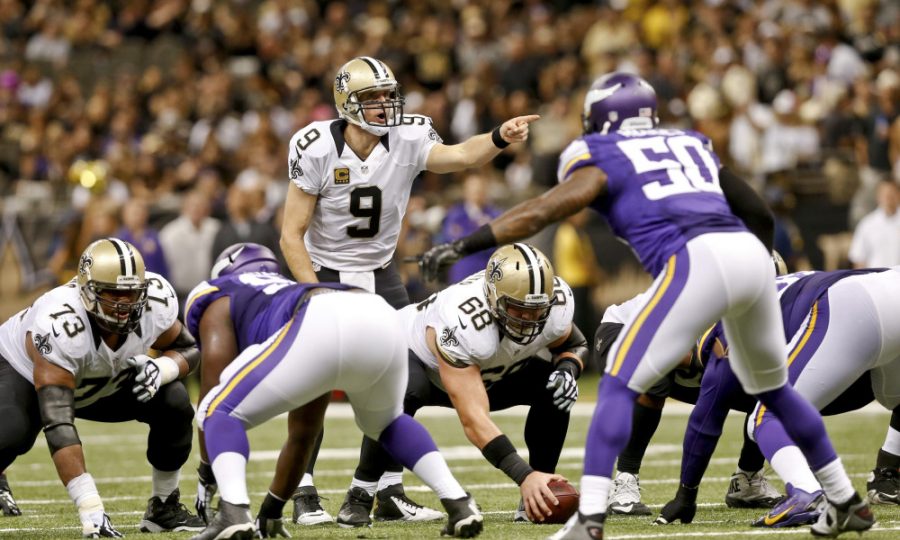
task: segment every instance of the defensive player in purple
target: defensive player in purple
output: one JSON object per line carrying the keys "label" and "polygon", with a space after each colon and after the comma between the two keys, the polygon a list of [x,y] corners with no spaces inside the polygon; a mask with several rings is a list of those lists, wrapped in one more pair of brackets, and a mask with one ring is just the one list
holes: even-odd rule
{"label": "defensive player in purple", "polygon": [[[825,414],[838,414],[857,409],[876,399],[888,409],[894,409],[887,438],[867,487],[870,501],[896,504],[898,491],[896,470],[900,463],[900,438],[894,437],[900,416],[900,333],[882,330],[896,327],[900,320],[891,307],[900,302],[900,281],[896,270],[868,269],[847,271],[797,273],[778,279],[785,334],[788,338],[788,359],[789,379],[799,393]],[[728,402],[744,396],[728,362],[728,344],[720,323],[705,333],[698,346],[700,356],[706,367],[700,397],[690,417],[685,437],[680,493],[663,508],[657,523],[690,522],[696,509],[694,501],[698,487],[720,435],[728,410]],[[796,526],[817,521],[821,509],[822,491],[801,453],[785,435],[783,427],[763,406],[757,405],[747,427],[768,460],[787,485],[788,496],[753,525],[764,527]],[[812,532],[821,531],[818,522]]]}
{"label": "defensive player in purple", "polygon": [[[279,265],[272,251],[255,244],[237,244],[225,250],[215,262],[211,279],[198,285],[190,295],[185,310],[189,328],[197,336],[203,360],[227,366],[219,375],[219,382],[202,400],[198,414],[220,494],[219,511],[196,540],[242,539],[287,535],[280,521],[282,509],[305,469],[317,433],[321,430],[328,395],[333,388],[346,391],[360,428],[418,476],[436,492],[449,516],[443,533],[459,537],[474,537],[482,531],[483,519],[474,501],[453,477],[425,427],[401,411],[407,378],[407,345],[397,312],[381,297],[341,283],[298,284],[275,272]],[[255,524],[250,514],[245,472],[249,451],[247,430],[289,410],[289,438],[301,427],[309,439],[302,456],[290,451],[278,458],[278,471]]]}
{"label": "defensive player in purple", "polygon": [[560,184],[536,199],[525,201],[466,238],[432,248],[420,260],[426,279],[460,256],[498,244],[529,237],[548,225],[589,205],[604,216],[615,233],[629,243],[648,272],[655,277],[644,307],[629,319],[613,345],[586,442],[580,509],[553,538],[562,539],[602,538],[614,461],[629,439],[631,424],[612,420],[631,417],[636,398],[660,378],[671,371],[704,330],[721,318],[730,343],[732,368],[744,388],[783,421],[788,434],[806,456],[833,507],[827,512],[837,517],[827,526],[834,535],[846,530],[868,530],[875,520],[868,506],[855,491],[828,438],[820,414],[787,383],[785,345],[771,262],[773,219],[761,198],[742,180],[720,164],[706,137],[694,131],[659,129],[655,91],[645,80],[631,74],[611,73],[592,83],[584,102],[584,135],[570,144],[561,157],[558,173]]}

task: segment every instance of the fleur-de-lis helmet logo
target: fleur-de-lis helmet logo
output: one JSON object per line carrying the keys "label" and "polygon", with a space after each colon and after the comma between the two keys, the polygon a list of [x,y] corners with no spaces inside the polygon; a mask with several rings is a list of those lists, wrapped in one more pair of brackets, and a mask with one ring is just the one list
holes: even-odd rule
{"label": "fleur-de-lis helmet logo", "polygon": [[350,80],[350,75],[349,71],[342,71],[336,76],[335,83],[336,90],[341,93],[344,94],[348,93],[348,84]]}
{"label": "fleur-de-lis helmet logo", "polygon": [[490,267],[488,273],[488,282],[494,283],[502,279],[503,277],[502,265],[506,262],[507,258],[501,258],[503,259],[490,260]]}

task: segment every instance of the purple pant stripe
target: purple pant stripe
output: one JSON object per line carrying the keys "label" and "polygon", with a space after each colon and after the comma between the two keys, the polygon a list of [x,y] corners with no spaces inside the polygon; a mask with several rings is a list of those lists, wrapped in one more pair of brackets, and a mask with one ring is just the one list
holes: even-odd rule
{"label": "purple pant stripe", "polygon": [[[672,257],[667,265],[674,265],[674,272],[670,282],[661,284],[665,289],[655,306],[651,307],[649,312],[643,321],[637,320],[634,324],[640,324],[630,344],[623,341],[621,347],[628,347],[624,354],[624,359],[618,369],[611,372],[612,375],[624,381],[629,380],[646,352],[658,329],[663,323],[686,285],[690,272],[690,259],[686,248],[682,248],[679,252]],[[618,352],[615,356],[619,356]]]}
{"label": "purple pant stripe", "polygon": [[282,329],[283,335],[250,361],[232,377],[221,392],[212,402],[207,413],[208,416],[219,410],[229,413],[235,409],[241,402],[282,360],[293,345],[296,337],[300,330],[306,312],[307,304],[304,304],[293,317],[288,327]]}

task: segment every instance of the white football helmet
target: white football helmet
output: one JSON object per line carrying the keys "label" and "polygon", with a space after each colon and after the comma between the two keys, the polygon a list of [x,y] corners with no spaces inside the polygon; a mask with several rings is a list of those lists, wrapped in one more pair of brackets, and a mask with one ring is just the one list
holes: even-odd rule
{"label": "white football helmet", "polygon": [[[391,127],[399,126],[402,121],[404,100],[398,83],[389,67],[378,59],[363,56],[352,59],[341,67],[335,79],[333,92],[336,108],[340,117],[377,136],[385,135]],[[365,111],[378,111],[380,123],[369,123],[365,117]],[[371,99],[368,93],[387,90],[389,94],[386,99]]]}
{"label": "white football helmet", "polygon": [[78,264],[77,281],[84,307],[104,330],[121,334],[128,334],[138,326],[144,308],[147,302],[147,282],[145,278],[145,266],[142,256],[134,246],[125,241],[111,237],[95,241],[87,247],[81,256]]}
{"label": "white football helmet", "polygon": [[555,298],[554,291],[554,271],[551,263],[541,251],[527,244],[517,243],[503,246],[495,251],[489,260],[485,272],[485,294],[491,314],[498,321],[501,331],[512,340],[524,344],[530,343],[540,335],[550,315],[550,310]]}

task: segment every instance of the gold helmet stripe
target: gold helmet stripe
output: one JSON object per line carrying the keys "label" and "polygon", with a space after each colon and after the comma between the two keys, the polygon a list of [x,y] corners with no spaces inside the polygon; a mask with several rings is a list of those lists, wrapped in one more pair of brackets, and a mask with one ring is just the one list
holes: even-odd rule
{"label": "gold helmet stripe", "polygon": [[116,238],[107,238],[114,246],[119,256],[121,272],[123,276],[131,276],[135,275],[136,264],[134,258],[134,256],[129,246],[122,241]]}
{"label": "gold helmet stripe", "polygon": [[389,78],[388,72],[383,63],[376,59],[371,57],[364,56],[359,58],[367,63],[372,70],[375,76],[376,80]]}
{"label": "gold helmet stripe", "polygon": [[514,247],[521,252],[526,261],[529,274],[530,290],[530,294],[544,294],[544,270],[537,255],[531,247],[526,244],[520,243],[515,243]]}

